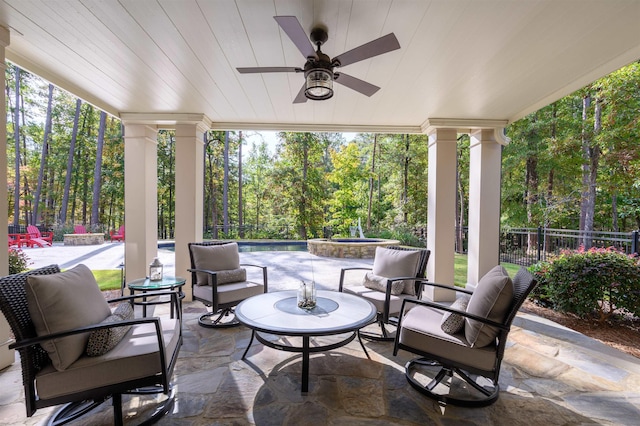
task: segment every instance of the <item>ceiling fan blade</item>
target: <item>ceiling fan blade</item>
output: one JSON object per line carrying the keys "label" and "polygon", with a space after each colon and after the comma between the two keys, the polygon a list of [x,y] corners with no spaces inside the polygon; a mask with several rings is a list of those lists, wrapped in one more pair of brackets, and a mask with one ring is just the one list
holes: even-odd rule
{"label": "ceiling fan blade", "polygon": [[302,69],[294,67],[239,67],[236,68],[238,72],[243,74],[246,73],[264,73],[285,72],[302,72]]}
{"label": "ceiling fan blade", "polygon": [[297,103],[304,103],[307,101],[307,97],[305,95],[306,84],[304,82],[301,88],[293,102],[294,104]]}
{"label": "ceiling fan blade", "polygon": [[380,87],[374,85],[362,80],[343,73],[336,73],[337,75],[335,81],[351,89],[359,92],[369,97],[376,93],[380,88]]}
{"label": "ceiling fan blade", "polygon": [[401,48],[396,36],[392,33],[389,34],[362,45],[335,57],[331,62],[339,62],[339,66],[344,66],[395,50]]}
{"label": "ceiling fan blade", "polygon": [[310,41],[308,36],[305,32],[297,18],[294,16],[274,16],[274,18],[305,58],[313,57],[317,59],[317,55],[313,46]]}

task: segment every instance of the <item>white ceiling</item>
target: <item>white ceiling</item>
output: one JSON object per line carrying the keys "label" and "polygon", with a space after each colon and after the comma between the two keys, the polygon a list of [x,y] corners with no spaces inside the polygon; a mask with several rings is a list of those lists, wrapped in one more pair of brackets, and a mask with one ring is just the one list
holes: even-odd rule
{"label": "white ceiling", "polygon": [[[6,51],[7,59],[117,116],[169,118],[177,114],[202,114],[212,121],[212,128],[247,129],[419,132],[440,119],[453,119],[465,124],[474,120],[512,122],[631,62],[640,58],[640,0],[438,0],[428,1],[310,0],[304,1],[282,0],[65,0],[0,0],[0,25],[10,29],[10,43]],[[317,23],[328,27],[329,39],[321,49],[331,57],[391,32],[396,34],[402,49],[344,67],[342,71],[382,88],[370,98],[337,84],[333,99],[292,104],[303,82],[303,74],[238,74],[236,67],[273,66],[302,67],[305,60],[273,18],[277,15],[295,15],[308,33]]]}

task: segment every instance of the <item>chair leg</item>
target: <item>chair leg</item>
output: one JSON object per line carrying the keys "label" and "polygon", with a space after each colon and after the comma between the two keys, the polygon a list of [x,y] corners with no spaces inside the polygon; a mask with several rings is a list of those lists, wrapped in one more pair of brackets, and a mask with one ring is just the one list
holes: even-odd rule
{"label": "chair leg", "polygon": [[[490,386],[484,386],[480,384],[469,374],[457,368],[452,368],[444,366],[438,362],[424,358],[417,358],[405,364],[405,376],[410,385],[416,390],[430,398],[445,404],[467,407],[482,407],[490,405],[499,398],[499,387],[498,383],[481,376],[477,376],[490,382]],[[416,374],[419,370],[427,377],[433,377],[426,385],[416,379]],[[429,373],[424,371],[430,369]]]}
{"label": "chair leg", "polygon": [[227,308],[216,311],[218,312],[210,312],[199,317],[199,325],[209,328],[223,328],[232,327],[240,325],[239,321],[235,317],[233,308]]}
{"label": "chair leg", "polygon": [[378,315],[377,322],[381,330],[381,334],[376,334],[369,332],[360,330],[360,334],[362,338],[372,341],[377,341],[381,342],[394,341],[395,339],[394,337],[389,335],[384,322],[381,315]]}

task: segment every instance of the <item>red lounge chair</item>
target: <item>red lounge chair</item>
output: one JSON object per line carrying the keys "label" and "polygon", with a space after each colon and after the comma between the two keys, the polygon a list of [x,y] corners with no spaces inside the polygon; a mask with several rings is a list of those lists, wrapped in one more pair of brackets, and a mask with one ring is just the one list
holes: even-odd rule
{"label": "red lounge chair", "polygon": [[111,241],[124,241],[125,235],[125,229],[124,225],[121,225],[117,232],[115,231],[110,231],[110,235]]}
{"label": "red lounge chair", "polygon": [[51,246],[53,238],[53,232],[41,232],[36,226],[32,225],[28,225],[27,228],[28,235],[27,246],[30,247],[39,246],[37,247]]}
{"label": "red lounge chair", "polygon": [[75,225],[74,228],[74,233],[77,234],[86,234],[88,233],[84,225]]}
{"label": "red lounge chair", "polygon": [[8,234],[8,247],[17,247],[19,248],[22,247],[24,243],[25,245],[27,240],[23,238],[21,234]]}

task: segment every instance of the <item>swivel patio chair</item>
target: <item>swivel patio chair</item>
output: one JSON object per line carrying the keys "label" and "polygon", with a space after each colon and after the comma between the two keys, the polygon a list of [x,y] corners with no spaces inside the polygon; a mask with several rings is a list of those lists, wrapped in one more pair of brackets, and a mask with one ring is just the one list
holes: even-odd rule
{"label": "swivel patio chair", "polygon": [[[145,318],[135,319],[131,300],[142,295],[122,297],[108,302],[122,302],[112,311],[98,287],[91,271],[83,264],[62,273],[56,264],[37,269],[0,278],[0,307],[14,334],[16,341],[8,347],[18,350],[20,355],[27,417],[31,417],[38,409],[64,404],[49,420],[49,424],[59,424],[79,418],[108,399],[112,398],[114,425],[123,424],[122,394],[161,393],[169,395],[157,408],[148,421],[153,422],[170,410],[174,400],[170,380],[182,342],[181,318]],[[145,295],[169,295],[177,308],[179,300],[176,292],[156,292]]]}
{"label": "swivel patio chair", "polygon": [[[387,330],[386,325],[397,325],[397,317],[404,299],[408,297],[414,297],[421,298],[423,287],[419,284],[425,279],[426,269],[431,250],[416,248],[409,248],[394,246],[387,247],[377,247],[372,268],[354,267],[342,268],[338,290],[360,296],[368,300],[376,306],[378,312],[377,317],[377,322],[381,330],[380,334],[364,331],[360,332],[361,336],[372,340],[385,341],[390,341],[394,339]],[[345,286],[345,275],[347,271],[357,271],[368,270],[359,286]]]}
{"label": "swivel patio chair", "polygon": [[[411,386],[425,395],[442,403],[471,407],[488,406],[499,398],[499,374],[511,324],[523,302],[536,284],[534,276],[522,267],[512,281],[502,266],[497,266],[483,276],[474,292],[459,288],[452,290],[464,294],[449,306],[429,301],[406,299],[403,303],[394,346],[394,356],[402,349],[421,356],[406,363],[405,375]],[[424,283],[435,287],[452,288],[440,284]]]}
{"label": "swivel patio chair", "polygon": [[27,228],[28,237],[27,244],[29,247],[33,247],[38,246],[38,247],[51,246],[53,242],[53,233],[48,231],[42,232],[34,225],[28,225]]}
{"label": "swivel patio chair", "polygon": [[[191,242],[188,245],[191,263],[192,283],[192,300],[197,300],[212,308],[211,312],[206,313],[199,318],[199,324],[204,327],[219,328],[239,325],[234,313],[234,307],[243,300],[258,294],[267,293],[268,289],[267,267],[256,265],[239,263],[239,251],[237,243],[220,241]],[[257,281],[247,280],[247,267],[262,269],[262,279]]]}

